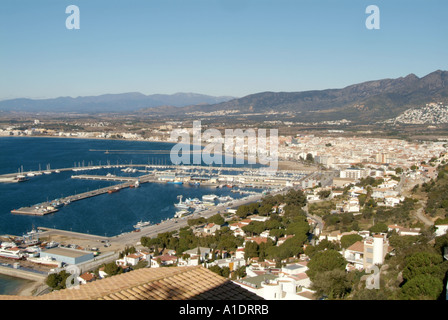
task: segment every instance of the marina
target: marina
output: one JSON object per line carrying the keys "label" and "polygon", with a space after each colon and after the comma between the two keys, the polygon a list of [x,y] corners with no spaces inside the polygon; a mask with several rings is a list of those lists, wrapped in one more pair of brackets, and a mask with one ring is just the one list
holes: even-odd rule
{"label": "marina", "polygon": [[[101,235],[116,235],[125,232],[132,232],[139,221],[156,224],[167,219],[172,219],[178,210],[188,210],[193,214],[202,212],[208,209],[223,208],[239,199],[284,187],[289,184],[300,182],[309,172],[291,170],[273,177],[262,176],[256,166],[222,166],[216,167],[192,165],[169,165],[169,154],[153,155],[127,154],[125,161],[120,154],[92,150],[159,149],[171,150],[172,144],[129,141],[110,141],[104,140],[70,139],[68,144],[66,139],[14,138],[1,138],[0,142],[3,150],[8,150],[8,157],[0,157],[0,178],[9,179],[23,175],[27,180],[20,183],[0,183],[2,207],[0,211],[0,232],[19,234],[29,229],[32,224],[47,228],[71,230],[83,233]],[[206,201],[201,197],[215,194],[214,201]],[[182,195],[183,208],[174,206],[179,203],[178,195]],[[44,171],[52,171],[46,175]]]}
{"label": "marina", "polygon": [[[212,168],[195,166],[193,172],[190,168],[171,166],[166,166],[130,165],[136,167],[144,167],[147,174],[130,177],[113,175],[109,173],[106,175],[71,175],[71,179],[92,180],[114,182],[123,182],[112,187],[106,187],[57,199],[52,202],[46,202],[26,207],[11,210],[12,214],[34,215],[39,216],[56,213],[64,205],[68,205],[73,202],[93,197],[107,193],[109,194],[116,193],[125,188],[138,188],[140,184],[149,182],[181,185],[185,184],[191,186],[191,182],[198,179],[197,173],[204,174],[207,169],[209,172],[208,176],[200,175],[201,183],[194,182],[195,187],[201,185],[212,186],[216,188],[230,188],[232,193],[249,194],[255,194],[258,192],[239,189],[235,187],[265,188],[270,187],[282,187],[291,186],[295,183],[299,183],[305,176],[297,173],[291,176],[271,177],[268,179],[255,173],[250,169],[245,169],[239,168],[238,173],[233,175],[220,173],[224,170],[220,167],[214,174]],[[203,203],[201,203],[202,207],[207,206],[214,206],[213,202],[218,199],[221,203],[231,200],[230,196],[220,197],[215,194],[207,194],[202,196]],[[191,203],[182,203],[182,196],[178,196],[180,202],[174,205],[178,209],[187,209],[191,207]],[[109,169],[112,166],[87,167],[87,170]],[[79,168],[64,168],[57,171],[61,171],[79,170]],[[123,172],[127,172],[138,173],[128,166]],[[233,168],[225,170],[234,172]],[[116,166],[121,169],[124,166]],[[245,175],[239,175],[243,171]]]}
{"label": "marina", "polygon": [[[11,170],[11,159],[3,158],[1,180],[22,179],[21,183],[0,183],[1,199],[4,205],[0,215],[0,232],[11,234],[21,234],[32,225],[37,225],[38,236],[48,242],[23,244],[12,236],[10,246],[3,248],[5,257],[0,258],[10,267],[5,267],[9,275],[13,271],[24,271],[30,267],[37,276],[61,265],[47,256],[40,256],[42,248],[66,248],[90,251],[94,249],[101,252],[100,256],[106,257],[121,248],[134,245],[144,236],[153,237],[160,233],[174,231],[188,225],[188,218],[206,218],[246,203],[257,201],[266,193],[282,189],[288,184],[299,182],[310,173],[289,171],[289,175],[267,178],[261,174],[257,168],[167,165],[165,160],[155,161],[162,164],[151,164],[135,157],[127,162],[120,158],[107,159],[114,153],[104,154],[99,160],[71,161],[74,156],[80,154],[85,157],[91,156],[90,152],[84,154],[75,148],[67,154],[66,148],[74,146],[70,144],[60,145],[61,151],[54,151],[54,143],[59,143],[58,139],[38,140],[10,154],[15,163],[24,163],[19,170]],[[33,155],[23,159],[21,151],[29,148]],[[40,151],[47,148],[47,158],[39,158]],[[73,163],[74,167],[64,167],[62,160]],[[25,143],[35,140],[31,138],[16,140]],[[24,170],[30,167],[38,167],[38,170]],[[16,262],[21,266],[17,269],[13,268]],[[111,142],[92,141],[96,144]],[[77,148],[85,148],[83,144]],[[113,141],[120,144],[125,142]]]}

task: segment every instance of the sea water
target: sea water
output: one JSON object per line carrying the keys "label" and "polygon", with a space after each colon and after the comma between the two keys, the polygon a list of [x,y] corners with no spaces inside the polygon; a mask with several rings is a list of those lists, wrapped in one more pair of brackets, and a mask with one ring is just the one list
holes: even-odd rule
{"label": "sea water", "polygon": [[[181,185],[161,183],[144,183],[138,188],[126,188],[116,193],[105,194],[74,202],[61,208],[55,213],[43,216],[14,215],[11,210],[33,205],[71,195],[117,184],[119,182],[98,181],[71,179],[71,175],[86,174],[106,175],[107,173],[124,176],[136,176],[144,173],[123,173],[121,168],[100,169],[102,170],[76,172],[70,171],[30,177],[28,181],[17,183],[0,183],[0,234],[21,235],[29,231],[34,227],[47,227],[105,236],[113,236],[134,230],[133,225],[140,221],[150,221],[154,223],[173,217],[176,211],[174,205],[178,200],[177,196],[182,195],[184,200],[188,198],[201,198],[204,194],[228,195],[235,199],[244,196],[231,192],[229,188],[218,189],[214,187]],[[45,171],[48,166],[53,169],[87,165],[171,164],[169,152],[174,144],[158,142],[111,140],[25,137],[2,137],[0,141],[0,174],[35,171],[40,170]]]}

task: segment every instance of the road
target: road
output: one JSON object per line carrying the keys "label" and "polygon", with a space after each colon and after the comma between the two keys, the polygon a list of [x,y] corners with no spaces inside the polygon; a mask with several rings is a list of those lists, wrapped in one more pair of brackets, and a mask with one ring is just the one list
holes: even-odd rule
{"label": "road", "polygon": [[[132,232],[123,234],[109,238],[111,244],[116,244],[122,246],[128,246],[135,245],[139,241],[141,237],[156,237],[160,233],[175,231],[179,230],[179,229],[188,225],[188,219],[201,217],[208,218],[218,213],[225,213],[227,206],[223,205],[219,205],[198,213],[181,218],[166,220],[158,224],[141,228],[141,232]],[[232,208],[257,201],[262,198],[262,194],[257,195],[252,195],[245,199],[236,200],[232,201]]]}
{"label": "road", "polygon": [[422,200],[419,200],[418,203],[419,203],[421,207],[417,209],[417,210],[415,213],[416,217],[425,224],[425,225],[430,226],[434,224],[434,222],[425,216],[424,211],[425,206],[426,208],[426,202]]}

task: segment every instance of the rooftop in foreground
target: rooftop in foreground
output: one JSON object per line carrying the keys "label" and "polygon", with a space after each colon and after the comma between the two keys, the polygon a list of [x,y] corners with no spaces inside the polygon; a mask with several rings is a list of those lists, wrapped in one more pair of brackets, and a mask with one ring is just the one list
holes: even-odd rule
{"label": "rooftop in foreground", "polygon": [[263,300],[262,298],[232,282],[201,266],[189,267],[151,268],[140,269],[88,283],[80,286],[79,289],[65,289],[53,292],[40,296],[14,296],[0,295],[0,300]]}

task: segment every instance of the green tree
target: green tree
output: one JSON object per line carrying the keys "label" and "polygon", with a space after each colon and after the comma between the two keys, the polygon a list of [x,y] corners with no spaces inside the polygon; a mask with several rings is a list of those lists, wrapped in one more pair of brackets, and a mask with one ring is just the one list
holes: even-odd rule
{"label": "green tree", "polygon": [[329,190],[321,190],[323,191],[319,191],[318,194],[320,199],[324,199],[328,197],[331,193],[331,191]]}
{"label": "green tree", "polygon": [[443,282],[439,279],[432,276],[428,274],[419,274],[404,284],[401,291],[402,295],[402,299],[411,300],[427,300],[429,299],[434,300],[438,299],[443,290]]}
{"label": "green tree", "polygon": [[209,223],[213,223],[217,225],[223,225],[225,222],[224,218],[218,213],[208,218],[207,222]]}
{"label": "green tree", "polygon": [[248,241],[245,245],[245,258],[246,260],[254,257],[258,257],[258,245],[256,242],[252,241]]}
{"label": "green tree", "polygon": [[341,243],[341,247],[343,248],[347,248],[351,246],[353,244],[358,241],[360,241],[363,239],[360,235],[356,234],[352,234],[350,235],[346,235],[342,236],[340,241]]}
{"label": "green tree", "polygon": [[306,156],[306,161],[311,163],[314,162],[314,158],[312,154],[310,153],[309,152]]}
{"label": "green tree", "polygon": [[384,223],[377,223],[369,229],[370,232],[375,233],[387,233],[388,231],[388,226]]}
{"label": "green tree", "polygon": [[305,220],[299,220],[289,224],[286,229],[286,232],[284,233],[291,235],[307,235],[310,229],[310,227],[307,221]]}
{"label": "green tree", "polygon": [[106,264],[104,267],[104,272],[109,276],[118,275],[116,274],[120,274],[124,271],[123,270],[121,267],[117,266],[115,262],[113,262]]}
{"label": "green tree", "polygon": [[351,291],[352,287],[352,283],[349,278],[347,273],[344,270],[335,269],[334,270],[317,273],[312,283],[312,289],[315,290],[318,297],[322,296],[326,296],[330,299],[341,299],[348,295]]}
{"label": "green tree", "polygon": [[340,270],[344,271],[347,264],[347,262],[345,259],[337,250],[329,250],[321,251],[316,253],[313,257],[308,264],[308,269],[306,273],[313,282],[317,274],[328,271],[336,270]]}
{"label": "green tree", "polygon": [[71,275],[64,270],[63,270],[58,273],[53,273],[48,275],[45,282],[48,286],[54,290],[66,289],[66,280]]}
{"label": "green tree", "polygon": [[287,205],[294,205],[300,207],[300,208],[304,206],[307,202],[306,196],[303,192],[302,190],[296,190],[292,189],[288,191],[288,192],[285,196],[285,201]]}
{"label": "green tree", "polygon": [[444,278],[446,271],[442,264],[443,260],[442,256],[438,254],[429,252],[417,252],[405,258],[405,266],[403,270],[403,279],[409,281],[413,278],[419,275],[424,274],[430,275],[440,279]]}

